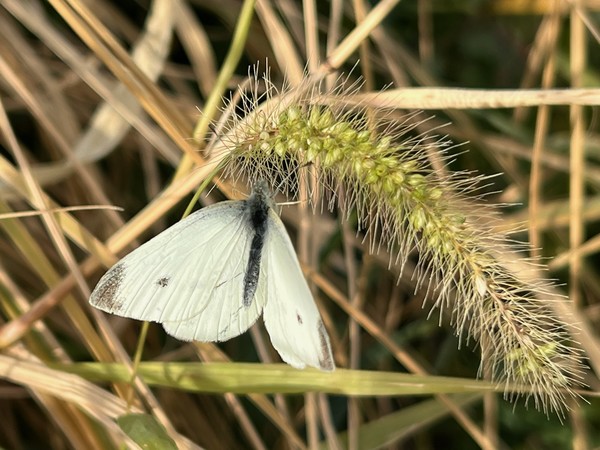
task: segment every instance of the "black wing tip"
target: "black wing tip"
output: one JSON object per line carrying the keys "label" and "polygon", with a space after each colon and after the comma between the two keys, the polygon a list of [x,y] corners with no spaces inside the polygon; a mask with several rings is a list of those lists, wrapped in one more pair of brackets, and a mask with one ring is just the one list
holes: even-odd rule
{"label": "black wing tip", "polygon": [[319,361],[319,365],[318,369],[325,372],[334,372],[336,368],[335,364],[330,354],[328,359],[324,359]]}
{"label": "black wing tip", "polygon": [[318,368],[323,371],[330,372],[334,371],[336,367],[332,354],[329,338],[323,322],[319,319],[318,326],[318,330],[320,345],[320,351],[319,364]]}
{"label": "black wing tip", "polygon": [[89,301],[91,305],[101,310],[108,312],[112,312],[121,310],[123,306],[123,302],[119,298],[119,291],[125,275],[125,264],[119,263],[114,266],[101,278],[91,295]]}

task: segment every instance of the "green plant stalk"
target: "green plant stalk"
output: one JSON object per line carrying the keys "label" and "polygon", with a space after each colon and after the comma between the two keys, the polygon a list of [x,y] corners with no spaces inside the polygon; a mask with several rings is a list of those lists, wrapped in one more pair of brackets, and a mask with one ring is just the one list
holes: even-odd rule
{"label": "green plant stalk", "polygon": [[198,143],[208,130],[212,119],[221,103],[223,94],[226,89],[228,84],[238,65],[244,50],[253,17],[256,0],[246,0],[243,5],[234,33],[231,45],[224,61],[213,89],[203,109],[201,117],[194,129],[193,138]]}

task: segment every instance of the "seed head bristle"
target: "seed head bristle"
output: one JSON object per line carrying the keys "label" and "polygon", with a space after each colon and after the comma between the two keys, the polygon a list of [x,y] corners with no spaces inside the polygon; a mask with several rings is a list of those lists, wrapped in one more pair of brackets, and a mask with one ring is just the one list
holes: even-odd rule
{"label": "seed head bristle", "polygon": [[484,203],[480,189],[486,178],[469,173],[434,170],[428,156],[433,153],[442,165],[451,155],[452,143],[443,137],[422,134],[410,136],[421,123],[414,114],[399,123],[388,110],[375,110],[357,105],[348,108],[343,99],[358,87],[345,88],[343,83],[332,91],[322,93],[321,86],[303,86],[295,89],[278,91],[266,76],[262,90],[256,77],[256,87],[243,94],[242,115],[231,122],[229,149],[231,156],[228,172],[233,178],[243,174],[253,179],[264,179],[291,197],[297,194],[299,178],[288,176],[302,167],[310,167],[312,176],[316,176],[318,189],[346,215],[356,210],[359,229],[366,229],[372,251],[383,245],[390,254],[390,263],[402,267],[415,249],[418,254],[416,286],[426,289],[433,308],[451,311],[451,318],[458,335],[476,340],[482,347],[482,363],[489,367],[492,378],[505,384],[508,390],[513,385],[529,385],[530,391],[515,394],[533,398],[535,406],[545,411],[564,411],[569,398],[576,397],[574,389],[581,382],[581,352],[569,344],[572,338],[561,321],[547,305],[553,298],[548,280],[526,281],[500,261],[508,255],[516,257],[514,241],[493,231],[498,209]]}

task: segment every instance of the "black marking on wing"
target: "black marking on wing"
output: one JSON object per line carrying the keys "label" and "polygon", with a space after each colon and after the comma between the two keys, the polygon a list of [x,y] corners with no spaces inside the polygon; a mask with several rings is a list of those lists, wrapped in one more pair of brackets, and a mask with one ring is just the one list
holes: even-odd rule
{"label": "black marking on wing", "polygon": [[166,276],[163,276],[156,281],[156,284],[161,287],[166,287],[168,286],[170,281],[170,277]]}
{"label": "black marking on wing", "polygon": [[302,325],[303,324],[303,320],[301,315],[297,312],[296,311],[296,316],[298,324]]}
{"label": "black marking on wing", "polygon": [[247,266],[244,278],[243,303],[244,307],[249,307],[252,303],[259,281],[262,252],[268,229],[268,215],[270,207],[266,197],[266,188],[255,190],[251,196],[246,202],[246,209],[251,227],[253,231],[253,236],[250,248]]}
{"label": "black marking on wing", "polygon": [[323,323],[320,319],[317,325],[317,329],[319,336],[320,346],[319,369],[326,371],[333,371],[335,368],[335,364],[332,357],[328,335]]}
{"label": "black marking on wing", "polygon": [[119,263],[114,266],[103,276],[94,290],[90,298],[90,303],[101,310],[109,312],[120,311],[123,306],[123,301],[119,297],[119,293],[120,287],[124,279],[126,266],[121,263]]}

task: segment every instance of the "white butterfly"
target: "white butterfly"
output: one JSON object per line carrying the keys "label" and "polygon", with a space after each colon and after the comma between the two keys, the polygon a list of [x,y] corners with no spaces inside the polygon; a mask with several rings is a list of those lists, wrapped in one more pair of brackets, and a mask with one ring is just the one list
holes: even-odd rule
{"label": "white butterfly", "polygon": [[261,312],[273,345],[285,362],[297,368],[303,368],[307,365],[329,372],[335,369],[328,336],[301,269],[292,244],[283,223],[273,209],[269,190],[264,182],[258,182],[248,200],[226,201],[201,209],[169,228],[123,258],[102,277],[90,297],[90,303],[103,311],[130,318],[161,323],[168,334],[185,341],[225,341],[246,331],[257,319]]}

